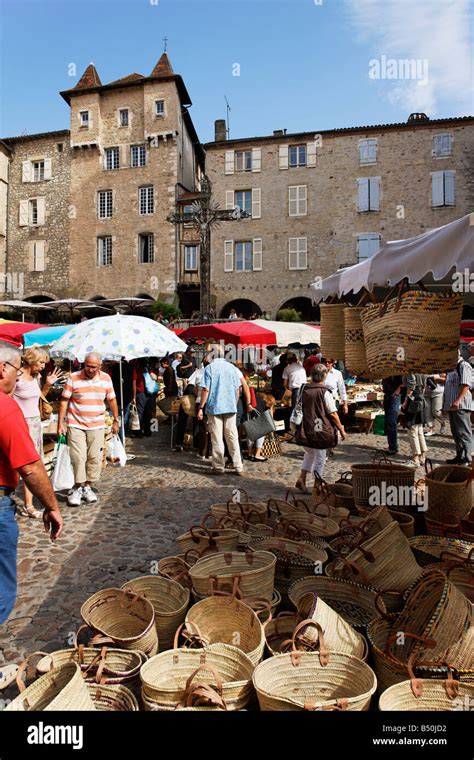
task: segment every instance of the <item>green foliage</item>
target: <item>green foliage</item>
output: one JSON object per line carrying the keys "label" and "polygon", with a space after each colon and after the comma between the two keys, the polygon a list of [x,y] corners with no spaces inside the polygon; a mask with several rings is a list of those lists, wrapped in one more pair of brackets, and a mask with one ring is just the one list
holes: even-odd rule
{"label": "green foliage", "polygon": [[181,316],[181,311],[175,303],[168,303],[164,301],[160,300],[156,300],[149,308],[153,317],[156,313],[161,312],[164,318],[169,319],[170,316],[177,318]]}
{"label": "green foliage", "polygon": [[280,310],[277,315],[277,321],[294,322],[301,322],[302,318],[302,313],[297,311],[293,308],[286,308]]}

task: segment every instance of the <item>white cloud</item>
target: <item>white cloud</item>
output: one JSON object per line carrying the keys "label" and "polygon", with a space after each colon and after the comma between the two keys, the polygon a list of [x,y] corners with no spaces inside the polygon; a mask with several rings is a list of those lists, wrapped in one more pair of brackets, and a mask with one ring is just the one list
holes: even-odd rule
{"label": "white cloud", "polygon": [[377,80],[377,86],[381,88],[389,102],[405,108],[407,112],[423,111],[433,118],[449,107],[452,113],[443,115],[471,115],[474,109],[473,98],[474,87],[473,74],[474,52],[470,32],[472,7],[470,0],[346,0],[346,5],[357,32],[357,40],[367,45],[368,60],[385,56],[389,59],[419,59],[428,61],[428,81],[423,85],[413,80],[389,79]]}

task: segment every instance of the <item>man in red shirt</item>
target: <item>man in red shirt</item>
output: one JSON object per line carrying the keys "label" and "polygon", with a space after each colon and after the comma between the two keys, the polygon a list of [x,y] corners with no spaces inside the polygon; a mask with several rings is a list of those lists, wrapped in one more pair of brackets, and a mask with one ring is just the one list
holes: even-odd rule
{"label": "man in red shirt", "polygon": [[17,403],[10,395],[15,386],[17,377],[22,374],[20,353],[15,347],[0,344],[0,624],[6,620],[14,607],[16,596],[16,565],[18,536],[19,532],[15,517],[16,508],[11,496],[18,485],[20,475],[29,489],[40,501],[44,507],[43,522],[53,541],[62,533],[63,521],[55,495],[43,464],[34,446],[23,414]]}

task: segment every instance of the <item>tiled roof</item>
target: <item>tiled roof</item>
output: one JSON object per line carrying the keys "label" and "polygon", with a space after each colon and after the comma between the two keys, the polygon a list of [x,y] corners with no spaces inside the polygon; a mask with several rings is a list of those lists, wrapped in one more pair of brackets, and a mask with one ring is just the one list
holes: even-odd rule
{"label": "tiled roof", "polygon": [[86,89],[102,85],[100,78],[96,69],[92,62],[86,69],[79,81],[74,88],[75,90],[82,89]]}
{"label": "tiled roof", "polygon": [[165,76],[172,76],[174,73],[170,62],[168,56],[165,51],[161,56],[155,67],[150,75],[153,78]]}
{"label": "tiled roof", "polygon": [[116,80],[114,80],[107,84],[114,84],[114,85],[122,83],[127,83],[131,82],[138,81],[144,78],[144,76],[140,74],[136,73],[132,73],[132,74]]}
{"label": "tiled roof", "polygon": [[44,133],[28,134],[10,137],[0,138],[6,143],[11,143],[28,140],[38,139],[51,137],[58,137],[60,136],[65,137],[70,135],[70,130],[58,130]]}

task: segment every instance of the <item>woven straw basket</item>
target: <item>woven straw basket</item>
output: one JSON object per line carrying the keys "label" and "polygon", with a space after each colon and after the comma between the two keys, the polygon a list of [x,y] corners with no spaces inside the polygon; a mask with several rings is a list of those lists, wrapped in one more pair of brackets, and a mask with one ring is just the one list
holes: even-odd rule
{"label": "woven straw basket", "polygon": [[217,551],[236,551],[240,542],[240,532],[234,528],[209,529],[202,526],[192,526],[190,530],[175,539],[183,553],[191,549],[196,549],[199,553],[205,548],[213,548]]}
{"label": "woven straw basket", "polygon": [[277,519],[276,525],[286,530],[289,525],[294,526],[301,531],[301,535],[307,535],[310,541],[323,538],[328,540],[335,537],[341,532],[338,523],[329,518],[306,512],[298,511],[288,515],[283,516]]}
{"label": "woven straw basket", "polygon": [[298,651],[285,654],[279,654],[259,664],[255,670],[253,680],[261,711],[329,710],[336,709],[358,711],[369,710],[371,698],[377,688],[377,680],[375,674],[367,664],[352,656],[335,652],[331,653],[329,664],[321,666],[319,653]]}
{"label": "woven straw basket", "polygon": [[379,701],[379,711],[466,711],[471,710],[474,703],[474,685],[453,681],[451,687],[448,681],[437,679],[416,679],[421,687],[421,693],[419,697],[414,693],[412,680],[404,681],[388,688],[381,695]]}
{"label": "woven straw basket", "polygon": [[253,502],[244,488],[239,487],[237,496],[240,501],[234,501],[230,499],[225,503],[218,503],[211,505],[210,512],[217,521],[224,517],[241,518],[250,523],[266,523],[267,510],[267,506],[265,502]]}
{"label": "woven straw basket", "polygon": [[345,346],[344,323],[344,309],[346,308],[344,304],[330,304],[320,303],[320,323],[321,331],[320,335],[321,349],[323,356],[336,359],[344,359]]}
{"label": "woven straw basket", "polygon": [[359,633],[315,593],[309,593],[302,597],[298,606],[298,612],[302,618],[311,620],[319,624],[320,628],[311,625],[305,626],[302,630],[303,635],[311,642],[321,641],[320,629],[324,632],[324,640],[326,647],[330,650],[352,655],[357,658],[366,660],[368,652],[367,642],[364,637]]}
{"label": "woven straw basket", "polygon": [[309,593],[315,593],[322,599],[349,624],[360,632],[365,632],[366,625],[372,620],[378,618],[386,611],[384,601],[379,599],[377,607],[376,602],[378,592],[372,588],[348,581],[312,575],[301,579],[291,586],[289,592],[289,599],[297,610],[303,597]]}
{"label": "woven straw basket", "polygon": [[364,307],[346,307],[343,312],[344,316],[345,367],[353,374],[367,376],[368,366],[361,317]]}
{"label": "woven straw basket", "polygon": [[150,657],[158,651],[158,637],[156,632],[154,611],[151,602],[144,598],[117,588],[108,588],[98,592],[90,597],[81,607],[81,614],[86,623],[93,629],[101,633],[112,640],[119,648],[140,650]]}
{"label": "woven straw basket", "polygon": [[[5,711],[92,711],[96,709],[83,679],[79,665],[72,662],[63,664],[55,667],[25,688],[21,676],[27,664],[25,660],[17,674],[17,683],[21,693],[6,706]],[[46,655],[42,652],[37,654]]]}
{"label": "woven straw basket", "polygon": [[448,465],[441,465],[427,472],[425,480],[426,484],[426,494],[427,516],[430,520],[445,522],[447,517],[457,516],[460,520],[468,515],[473,505],[473,491],[472,470],[464,466]]}
{"label": "woven straw basket", "polygon": [[170,650],[157,655],[144,664],[141,669],[142,691],[145,709],[173,709],[180,705],[195,706],[191,700],[194,695],[203,696],[198,687],[209,686],[224,699],[228,710],[237,710],[246,706],[252,697],[252,683],[251,679],[254,668],[252,661],[237,647],[221,644],[214,644],[204,649],[184,649]]}
{"label": "woven straw basket", "polygon": [[155,625],[158,637],[159,651],[164,651],[172,647],[174,634],[177,628],[184,620],[190,597],[190,592],[175,581],[158,576],[152,575],[133,579],[124,584],[123,589],[130,589],[133,593],[143,595],[153,606],[155,617]]}
{"label": "woven straw basket", "polygon": [[139,711],[139,705],[136,697],[128,688],[122,685],[106,685],[86,684],[87,689],[96,711],[119,711],[124,712]]}
{"label": "woven straw basket", "polygon": [[409,538],[413,537],[415,528],[415,524],[414,519],[411,515],[405,512],[401,512],[394,510],[388,510],[391,516],[399,525],[403,533]]}
{"label": "woven straw basket", "polygon": [[189,570],[194,590],[198,595],[209,596],[215,591],[230,591],[234,594],[240,593],[241,597],[256,597],[270,601],[273,594],[276,558],[272,553],[264,551],[242,553],[234,552],[213,554],[200,559]]}
{"label": "woven straw basket", "polygon": [[[352,476],[353,496],[356,507],[362,509],[368,510],[373,509],[373,502],[371,497],[374,492],[372,489],[375,487],[381,489],[384,483],[387,489],[393,485],[399,489],[405,486],[405,491],[399,491],[404,494],[407,487],[413,488],[415,480],[415,468],[407,466],[378,462],[379,463],[356,464],[352,465]],[[394,503],[393,508],[397,507]]]}
{"label": "woven straw basket", "polygon": [[418,563],[423,566],[441,560],[442,553],[449,553],[449,557],[454,556],[460,560],[467,560],[473,547],[471,542],[438,536],[419,535],[409,539],[410,546],[417,559]]}
{"label": "woven straw basket", "polygon": [[[282,611],[275,617],[267,620],[264,624],[265,641],[268,652],[273,656],[286,652],[291,648],[291,642],[295,630],[301,620],[299,614],[286,611]],[[302,648],[307,651],[314,648],[303,643]],[[298,647],[300,643],[298,640],[296,644]]]}
{"label": "woven straw basket", "polygon": [[145,655],[139,651],[127,650],[104,647],[99,650],[95,648],[80,645],[76,648],[58,650],[42,658],[36,665],[37,674],[42,675],[50,670],[51,666],[56,667],[67,663],[74,662],[80,666],[85,681],[106,684],[128,684],[138,679],[141,666],[146,660]]}
{"label": "woven straw basket", "polygon": [[[379,377],[387,377],[393,375],[402,375],[412,372],[432,374],[438,372],[440,367],[454,368],[457,362],[459,339],[459,326],[462,316],[463,296],[450,291],[442,293],[429,293],[421,291],[409,291],[398,298],[390,299],[383,315],[379,305],[368,305],[361,314],[368,366],[370,371]],[[399,349],[403,348],[403,360]]]}
{"label": "woven straw basket", "polygon": [[186,616],[185,626],[192,633],[197,630],[202,647],[217,643],[229,644],[235,646],[244,652],[255,666],[262,659],[265,643],[265,638],[262,624],[254,611],[247,605],[236,599],[227,599],[220,597],[209,597],[193,605]]}
{"label": "woven straw basket", "polygon": [[474,604],[474,546],[470,552],[469,556],[465,559],[459,559],[456,555],[452,555],[448,552],[444,552],[441,556],[441,561],[431,565],[427,565],[425,569],[442,571],[446,576],[467,599]]}

